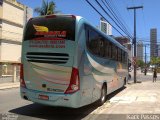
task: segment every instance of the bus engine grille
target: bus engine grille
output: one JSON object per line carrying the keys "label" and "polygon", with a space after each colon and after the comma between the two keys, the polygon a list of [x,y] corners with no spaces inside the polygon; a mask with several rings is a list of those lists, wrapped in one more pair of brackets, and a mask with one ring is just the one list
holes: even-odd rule
{"label": "bus engine grille", "polygon": [[44,63],[55,64],[63,64],[67,63],[68,59],[69,59],[69,55],[64,53],[51,53],[37,52],[28,52],[26,55],[27,61],[32,62]]}

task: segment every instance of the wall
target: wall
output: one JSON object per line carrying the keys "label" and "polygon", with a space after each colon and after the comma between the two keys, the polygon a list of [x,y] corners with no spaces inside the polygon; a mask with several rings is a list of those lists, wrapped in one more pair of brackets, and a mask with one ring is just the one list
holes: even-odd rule
{"label": "wall", "polygon": [[12,44],[8,43],[1,43],[1,60],[6,61],[19,61],[20,62],[21,49],[21,45]]}
{"label": "wall", "polygon": [[25,10],[19,7],[14,6],[16,5],[12,5],[8,2],[3,2],[3,19],[17,23],[21,25],[23,25],[24,13],[23,11]]}
{"label": "wall", "polygon": [[20,27],[10,24],[8,24],[8,23],[4,21],[2,24],[2,39],[6,39],[9,40],[22,42],[23,30],[23,29],[24,28]]}

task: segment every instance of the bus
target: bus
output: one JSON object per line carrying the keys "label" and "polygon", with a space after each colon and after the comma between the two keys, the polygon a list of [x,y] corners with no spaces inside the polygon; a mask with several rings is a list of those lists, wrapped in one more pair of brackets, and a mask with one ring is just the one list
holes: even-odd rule
{"label": "bus", "polygon": [[46,16],[31,18],[26,25],[24,31],[22,46],[22,51],[20,75],[20,93],[22,98],[33,102],[51,106],[68,107],[73,108],[77,108],[96,102],[100,105],[104,105],[102,104],[105,103],[106,97],[109,94],[125,85],[128,78],[128,54],[125,48],[113,38],[105,34],[87,22],[83,17],[72,15],[50,15]]}

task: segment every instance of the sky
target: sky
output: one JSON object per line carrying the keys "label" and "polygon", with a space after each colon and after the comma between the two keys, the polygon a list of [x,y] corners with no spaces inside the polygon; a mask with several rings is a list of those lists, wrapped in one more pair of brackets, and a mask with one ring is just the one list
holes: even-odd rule
{"label": "sky", "polygon": [[[160,36],[160,0],[106,0],[109,1],[116,9],[116,13],[120,13],[117,15],[121,17],[120,18],[127,27],[128,31],[133,35],[133,29],[134,25],[133,18],[133,10],[127,10],[127,7],[136,6],[143,6],[143,9],[138,9],[136,13],[137,13],[137,20],[136,18],[137,24],[137,41],[141,40],[146,43],[150,43],[147,41],[150,41],[150,29],[153,28],[157,28],[158,33],[157,39],[159,40],[156,42],[159,42]],[[60,11],[65,14],[72,14],[81,16],[87,19],[88,22],[95,26],[99,26],[100,16],[96,11],[94,11],[88,3],[84,0],[53,0],[56,4],[56,10]],[[42,3],[42,1],[40,0],[16,0],[19,2],[26,5],[27,6],[33,8],[40,7]],[[96,0],[88,0],[98,9],[96,10],[100,10],[103,15],[108,19],[110,23],[114,25],[114,22],[108,18],[108,16],[101,10],[100,9],[94,1]],[[120,36],[120,35],[116,30],[115,32],[114,28],[112,32],[114,36]],[[38,15],[34,13],[34,16]],[[149,49],[147,49],[147,52],[149,52]],[[97,0],[100,1],[102,0]],[[50,1],[52,0],[48,0]]]}

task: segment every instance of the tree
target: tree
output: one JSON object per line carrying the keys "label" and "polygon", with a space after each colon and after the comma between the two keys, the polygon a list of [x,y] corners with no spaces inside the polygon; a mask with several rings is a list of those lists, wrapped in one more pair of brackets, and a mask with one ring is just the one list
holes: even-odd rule
{"label": "tree", "polygon": [[159,58],[157,57],[152,57],[151,60],[151,64],[154,65],[158,64],[159,62]]}
{"label": "tree", "polygon": [[139,67],[143,67],[144,65],[144,61],[140,60],[137,60],[137,64]]}
{"label": "tree", "polygon": [[53,1],[49,2],[45,0],[42,0],[42,6],[40,7],[35,8],[34,11],[35,12],[39,14],[39,16],[47,15],[59,13],[60,12],[55,10],[56,6],[54,2]]}
{"label": "tree", "polygon": [[151,64],[156,66],[157,68],[160,64],[160,57],[152,57],[150,63],[151,61]]}

